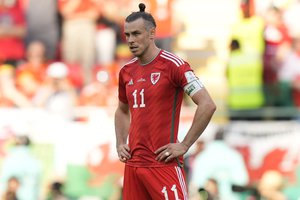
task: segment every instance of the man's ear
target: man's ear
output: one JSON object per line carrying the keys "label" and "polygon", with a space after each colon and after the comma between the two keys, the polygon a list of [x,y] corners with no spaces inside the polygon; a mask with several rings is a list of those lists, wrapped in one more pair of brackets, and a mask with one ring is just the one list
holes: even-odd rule
{"label": "man's ear", "polygon": [[150,31],[150,39],[154,39],[153,40],[155,39],[156,29],[155,28],[151,28]]}

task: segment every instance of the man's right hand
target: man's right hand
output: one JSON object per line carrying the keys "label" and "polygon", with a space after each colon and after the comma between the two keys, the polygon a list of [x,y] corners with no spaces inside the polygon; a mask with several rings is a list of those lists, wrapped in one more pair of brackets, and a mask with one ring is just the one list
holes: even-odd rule
{"label": "man's right hand", "polygon": [[130,148],[129,148],[128,144],[122,144],[117,147],[117,151],[119,159],[121,162],[125,162],[131,158],[130,152]]}

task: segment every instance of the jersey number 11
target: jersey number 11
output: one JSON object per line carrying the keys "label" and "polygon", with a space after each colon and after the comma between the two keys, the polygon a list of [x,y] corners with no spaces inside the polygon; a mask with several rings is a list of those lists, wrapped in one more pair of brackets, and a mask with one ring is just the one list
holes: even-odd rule
{"label": "jersey number 11", "polygon": [[134,101],[133,108],[141,108],[145,107],[144,96],[144,89],[143,89],[139,92],[140,98],[140,103],[138,106],[138,96],[137,98],[138,94],[137,95],[138,91],[139,90],[134,90],[134,92],[132,94],[134,98]]}

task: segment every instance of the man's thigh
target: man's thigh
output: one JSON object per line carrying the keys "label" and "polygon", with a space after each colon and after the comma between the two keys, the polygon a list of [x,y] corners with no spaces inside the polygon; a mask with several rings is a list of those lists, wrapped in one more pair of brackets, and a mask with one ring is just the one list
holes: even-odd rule
{"label": "man's thigh", "polygon": [[[185,180],[185,176],[182,168],[175,166],[165,166],[167,167],[145,168],[135,168],[135,170],[128,170],[126,175],[126,168],[125,170],[124,187],[124,191],[123,196],[124,200],[129,199],[139,199],[152,200],[150,199],[157,200],[187,200],[188,198],[187,189]],[[131,194],[130,198],[124,198],[128,194],[124,194],[129,188],[129,184],[131,191],[128,192]],[[131,176],[125,176],[129,175],[128,171],[131,171]],[[133,181],[137,181],[134,184]],[[138,188],[141,191],[137,191]]]}
{"label": "man's thigh", "polygon": [[126,164],[125,168],[124,177],[123,187],[122,198],[124,200],[151,200],[151,196],[149,195],[147,190],[143,184],[140,180],[137,172],[140,169],[136,167],[127,166]]}

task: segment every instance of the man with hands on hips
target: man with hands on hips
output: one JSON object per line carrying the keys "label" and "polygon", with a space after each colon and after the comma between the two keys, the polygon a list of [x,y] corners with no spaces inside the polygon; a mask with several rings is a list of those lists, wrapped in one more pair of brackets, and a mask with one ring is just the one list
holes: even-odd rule
{"label": "man with hands on hips", "polygon": [[[210,121],[216,109],[216,106],[204,86],[196,76],[188,63],[179,57],[169,52],[158,48],[155,44],[155,36],[156,24],[154,19],[150,13],[145,12],[145,6],[142,2],[139,6],[139,11],[131,13],[125,20],[124,31],[129,48],[131,53],[136,57],[124,65],[119,74],[119,103],[115,115],[116,146],[120,161],[125,162],[125,167],[123,189],[123,200],[158,199],[165,199],[186,200],[188,197],[185,179],[185,175],[182,167],[183,163],[183,156],[202,133]],[[191,127],[182,142],[177,140],[179,122],[180,110],[183,98],[183,92],[189,95],[197,106]]]}

